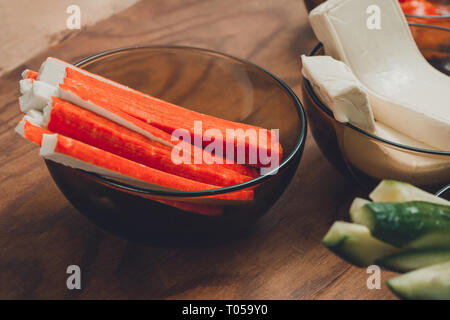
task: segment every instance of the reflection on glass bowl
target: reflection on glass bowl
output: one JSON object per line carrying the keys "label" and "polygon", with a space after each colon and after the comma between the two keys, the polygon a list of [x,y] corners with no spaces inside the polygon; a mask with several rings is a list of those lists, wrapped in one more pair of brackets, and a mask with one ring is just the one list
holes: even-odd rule
{"label": "reflection on glass bowl", "polygon": [[[450,152],[420,149],[386,140],[351,125],[342,123],[335,120],[332,113],[320,100],[314,93],[311,86],[307,80],[303,77],[303,102],[306,109],[312,133],[319,147],[328,160],[341,172],[345,175],[351,177],[367,190],[371,189],[382,179],[389,178],[409,182],[422,187],[431,191],[436,191],[450,183]],[[444,72],[442,67],[447,65],[449,52],[446,48],[447,52],[439,52],[443,55],[436,56],[434,64]],[[324,55],[322,45],[318,44],[309,55]],[[419,28],[427,28],[439,30],[449,36],[450,32],[430,26],[411,26],[412,29]],[[428,48],[419,48],[426,52]],[[443,63],[439,58],[447,62]]]}

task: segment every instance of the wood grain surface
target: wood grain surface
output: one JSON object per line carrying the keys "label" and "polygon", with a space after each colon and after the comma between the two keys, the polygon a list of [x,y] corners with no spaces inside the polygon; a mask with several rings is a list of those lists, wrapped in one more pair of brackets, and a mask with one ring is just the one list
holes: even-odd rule
{"label": "wood grain surface", "polygon": [[[74,62],[91,54],[113,48],[141,44],[177,44],[213,49],[247,59],[269,70],[286,82],[300,96],[300,55],[310,50],[316,42],[308,23],[303,1],[298,0],[153,0],[144,1],[102,22],[73,33],[0,79],[0,299],[42,299],[115,299],[124,298],[147,299],[389,299],[394,298],[384,283],[393,273],[383,272],[381,290],[368,290],[366,284],[368,275],[365,270],[351,266],[328,251],[320,241],[334,220],[346,218],[350,201],[357,193],[355,187],[338,173],[320,153],[312,137],[308,137],[303,158],[290,186],[276,204],[244,238],[211,247],[167,248],[135,244],[109,234],[96,227],[76,211],[57,189],[35,147],[30,143],[25,143],[12,131],[21,116],[17,105],[19,72],[25,68],[37,69],[45,57],[53,56]],[[69,291],[66,287],[66,267],[73,264],[80,265],[82,272],[82,290]]]}
{"label": "wood grain surface", "polygon": [[127,8],[138,2],[140,0],[60,0],[56,1],[52,0],[17,0],[11,1],[5,0],[0,2],[0,19],[1,23],[0,34],[0,53],[2,51],[0,63],[0,76],[16,67],[25,61],[63,39],[71,35],[71,30],[67,29],[66,22],[70,15],[66,10],[71,6],[76,5],[80,10],[80,21],[83,26],[91,25]]}

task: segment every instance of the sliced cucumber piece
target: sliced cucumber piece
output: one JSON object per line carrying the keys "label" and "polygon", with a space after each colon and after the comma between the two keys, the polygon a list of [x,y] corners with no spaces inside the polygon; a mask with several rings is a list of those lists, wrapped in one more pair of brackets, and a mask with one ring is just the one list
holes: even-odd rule
{"label": "sliced cucumber piece", "polygon": [[372,192],[369,196],[374,202],[395,202],[418,201],[425,201],[445,205],[450,205],[450,201],[444,199],[422,190],[412,185],[407,183],[390,180],[383,180]]}
{"label": "sliced cucumber piece", "polygon": [[391,290],[399,297],[407,299],[422,299],[445,300],[450,299],[450,262],[439,264],[409,272],[400,276],[389,279],[387,283]]}
{"label": "sliced cucumber piece", "polygon": [[385,243],[372,237],[368,228],[362,225],[339,221],[336,221],[323,239],[324,246],[326,246],[337,255],[351,263],[362,267],[372,265],[378,258],[395,253],[400,252],[400,249]]}
{"label": "sliced cucumber piece", "polygon": [[366,204],[370,203],[370,201],[360,198],[359,199],[358,197],[354,199],[350,207],[349,213],[350,213],[351,220],[356,223],[359,223],[355,221],[355,220],[360,213],[362,209]]}
{"label": "sliced cucumber piece", "polygon": [[450,249],[430,249],[426,250],[416,250],[394,254],[377,260],[376,263],[385,268],[388,269],[400,272],[405,272],[414,270],[432,265],[446,262],[450,262]]}
{"label": "sliced cucumber piece", "polygon": [[[435,241],[436,246],[440,247],[448,245],[445,235],[450,233],[450,206],[436,204],[428,202],[418,201],[410,201],[412,202],[392,203],[368,203],[353,212],[352,219],[355,223],[361,224],[367,226],[374,237],[392,245],[402,247],[406,246],[415,240],[423,240],[423,237],[428,236],[428,242],[431,240]],[[434,238],[429,235],[434,235]]]}
{"label": "sliced cucumber piece", "polygon": [[434,232],[436,233],[431,233],[409,243],[407,247],[413,249],[432,249],[430,248],[450,249],[450,233],[446,232]]}

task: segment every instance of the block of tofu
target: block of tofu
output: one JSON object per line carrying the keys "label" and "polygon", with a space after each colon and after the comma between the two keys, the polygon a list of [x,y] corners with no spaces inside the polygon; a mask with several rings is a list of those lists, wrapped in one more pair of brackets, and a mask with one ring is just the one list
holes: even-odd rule
{"label": "block of tofu", "polygon": [[[450,151],[450,78],[432,67],[421,54],[415,43],[398,1],[384,0],[330,0],[315,8],[310,14],[310,22],[317,37],[324,45],[326,53],[348,65],[367,91],[372,105],[375,120],[391,127],[412,138],[442,151]],[[368,20],[374,18],[377,12],[380,19],[380,28],[369,27]],[[367,10],[371,7],[378,10]]]}
{"label": "block of tofu", "polygon": [[[348,122],[375,135],[388,141],[416,148],[431,150],[433,147],[410,137],[389,126],[374,120],[368,96],[364,89],[348,67],[344,63],[327,56],[320,56],[308,57],[302,56],[302,62],[303,66],[302,73],[310,82],[314,91],[319,98],[333,113],[337,121]],[[420,173],[420,181],[429,185],[438,179],[450,179],[450,163],[447,158],[436,156],[423,157],[416,154],[385,145],[362,134],[348,127],[344,127],[340,145],[346,159],[351,165],[373,177],[381,179],[386,176],[400,180],[408,180],[412,173]]]}
{"label": "block of tofu", "polygon": [[[434,155],[429,154],[426,158],[421,154],[386,145],[368,137],[348,127],[344,127],[340,141],[341,150],[350,165],[379,180],[387,178],[414,183],[422,185],[429,185],[434,184],[438,181],[450,181],[450,163],[448,156]],[[430,150],[432,147],[405,135],[395,129],[376,121],[375,124],[375,135],[391,142],[418,148]]]}
{"label": "block of tofu", "polygon": [[305,78],[309,80],[315,92],[321,100],[333,113],[336,120],[342,122],[349,122],[357,127],[369,132],[374,133],[375,127],[375,123],[368,96],[358,79],[355,77],[350,68],[340,61],[336,60],[329,56],[318,56],[308,57],[302,54],[302,73]]}

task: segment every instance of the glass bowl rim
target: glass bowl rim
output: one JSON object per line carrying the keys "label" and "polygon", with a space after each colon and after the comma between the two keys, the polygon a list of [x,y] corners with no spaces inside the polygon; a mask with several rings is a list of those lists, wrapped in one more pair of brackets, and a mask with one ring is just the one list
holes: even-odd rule
{"label": "glass bowl rim", "polygon": [[405,14],[406,17],[411,18],[417,18],[434,19],[443,19],[450,18],[450,14],[436,15],[419,15],[409,14]]}
{"label": "glass bowl rim", "polygon": [[[340,123],[358,132],[371,138],[386,144],[391,145],[398,148],[419,153],[431,154],[436,155],[450,156],[450,151],[444,151],[428,149],[424,149],[410,146],[398,143],[382,138],[364,130],[357,127],[347,122],[348,123]],[[333,113],[329,108],[324,105],[314,92],[310,83],[304,76],[303,79],[304,83],[307,92],[317,106],[335,121],[337,121],[334,117]],[[323,45],[320,41],[306,56],[311,56],[315,55],[317,51],[323,47]],[[440,29],[439,27],[430,25],[410,24],[414,26],[418,25]],[[444,28],[449,31],[450,29]]]}
{"label": "glass bowl rim", "polygon": [[298,114],[301,130],[297,142],[292,151],[279,165],[268,174],[259,176],[248,181],[239,184],[213,189],[194,191],[167,190],[142,188],[107,178],[98,174],[79,169],[76,170],[83,173],[104,184],[120,189],[135,193],[149,195],[188,198],[212,196],[245,189],[254,186],[263,182],[278,174],[278,171],[286,167],[304,147],[307,134],[307,122],[305,112],[301,102],[294,92],[286,83],[270,72],[263,68],[245,59],[239,58],[232,55],[205,48],[177,45],[138,45],[134,46],[129,46],[103,51],[84,58],[73,64],[79,67],[96,59],[101,58],[121,52],[146,49],[173,50],[173,49],[182,51],[188,50],[209,55],[213,55],[217,57],[230,59],[244,65],[249,65],[266,75],[280,85],[282,89],[286,92],[292,100]]}

